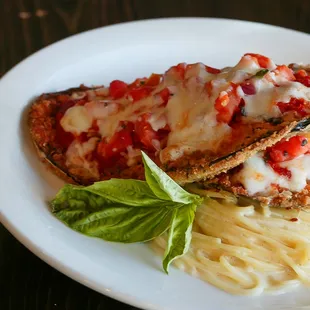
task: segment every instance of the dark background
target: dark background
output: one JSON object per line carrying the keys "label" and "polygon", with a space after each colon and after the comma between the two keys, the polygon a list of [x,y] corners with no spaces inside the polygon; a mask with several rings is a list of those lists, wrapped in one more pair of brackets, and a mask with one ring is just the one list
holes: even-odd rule
{"label": "dark background", "polygon": [[[310,33],[310,0],[179,0],[30,0],[0,0],[0,77],[13,66],[26,57],[41,48],[54,42],[76,33],[101,26],[128,21],[152,18],[188,16],[233,18],[267,23],[286,27]],[[0,310],[70,310],[137,309],[105,297],[77,283],[53,269],[32,254],[22,245],[0,224]]]}

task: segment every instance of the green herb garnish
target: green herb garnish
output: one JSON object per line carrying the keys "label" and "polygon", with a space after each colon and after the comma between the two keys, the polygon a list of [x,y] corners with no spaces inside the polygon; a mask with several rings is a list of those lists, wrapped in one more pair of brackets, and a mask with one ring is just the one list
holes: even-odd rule
{"label": "green herb garnish", "polygon": [[263,69],[259,71],[253,76],[261,78],[270,71],[267,69]]}
{"label": "green herb garnish", "polygon": [[201,204],[204,198],[187,192],[175,182],[150,159],[146,154],[142,152],[146,181],[118,179],[98,182],[86,187],[81,186],[65,185],[51,202],[52,211],[56,217],[73,229],[89,236],[96,237],[109,241],[128,243],[149,241],[168,231],[168,242],[163,262],[163,268],[168,273],[169,265],[173,260],[187,252],[191,239],[192,224],[197,206]]}

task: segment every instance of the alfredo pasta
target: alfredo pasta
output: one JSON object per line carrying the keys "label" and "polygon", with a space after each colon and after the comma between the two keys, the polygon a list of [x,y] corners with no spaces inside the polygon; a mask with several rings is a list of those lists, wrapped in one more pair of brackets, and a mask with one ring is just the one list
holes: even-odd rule
{"label": "alfredo pasta", "polygon": [[[190,249],[186,255],[176,260],[174,265],[190,274],[208,282],[232,294],[245,295],[258,295],[264,292],[276,294],[285,292],[301,284],[310,285],[310,214],[304,211],[269,208],[264,209],[252,206],[239,206],[232,195],[225,198],[206,199],[203,205],[197,210],[194,225]],[[166,242],[164,237],[159,237],[152,243],[157,250],[165,248]],[[213,195],[209,191],[207,195]]]}

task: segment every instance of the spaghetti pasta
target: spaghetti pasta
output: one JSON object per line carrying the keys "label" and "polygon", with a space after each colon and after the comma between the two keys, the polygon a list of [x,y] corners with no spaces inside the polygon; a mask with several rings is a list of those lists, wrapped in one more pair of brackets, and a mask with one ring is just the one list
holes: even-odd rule
{"label": "spaghetti pasta", "polygon": [[[276,208],[266,208],[250,205],[241,207],[235,196],[225,192],[210,192],[192,188],[190,189],[201,195],[208,196],[202,206],[197,209],[193,230],[191,245],[187,254],[175,261],[175,265],[186,272],[210,283],[232,294],[245,295],[259,295],[265,292],[275,294],[283,293],[292,289],[302,283],[310,286],[310,214],[305,211],[291,210]],[[152,246],[162,253],[166,246],[165,235],[154,240]]]}

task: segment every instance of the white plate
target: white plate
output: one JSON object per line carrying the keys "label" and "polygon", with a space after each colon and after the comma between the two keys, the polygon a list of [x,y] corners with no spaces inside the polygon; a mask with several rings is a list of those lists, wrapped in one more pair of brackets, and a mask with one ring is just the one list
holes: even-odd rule
{"label": "white plate", "polygon": [[0,140],[1,144],[0,161],[0,198],[1,220],[13,235],[38,256],[57,269],[83,284],[111,297],[145,309],[172,309],[176,310],[193,309],[229,310],[238,309],[273,309],[306,308],[310,303],[310,293],[304,288],[283,296],[269,296],[254,298],[231,296],[174,268],[168,277],[161,270],[161,260],[145,245],[118,245],[86,237],[69,229],[51,215],[45,202],[52,197],[63,183],[48,172],[39,163],[28,136],[25,121],[25,112],[30,100],[43,92],[60,90],[83,83],[88,84],[105,84],[116,78],[127,81],[156,72],[162,72],[170,66],[179,62],[203,62],[215,67],[222,67],[236,63],[244,52],[262,53],[273,58],[277,63],[310,62],[310,37],[306,34],[267,25],[239,21],[212,19],[185,19],[181,18],[144,21],[117,25],[91,31],[67,39],[46,48],[30,57],[11,70],[0,82],[1,105],[0,122]]}

